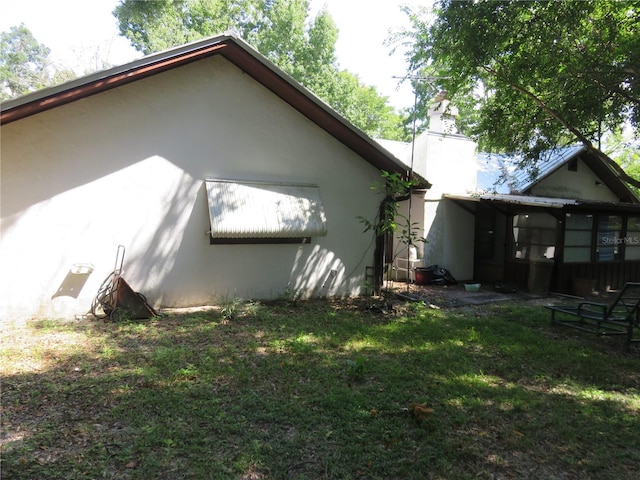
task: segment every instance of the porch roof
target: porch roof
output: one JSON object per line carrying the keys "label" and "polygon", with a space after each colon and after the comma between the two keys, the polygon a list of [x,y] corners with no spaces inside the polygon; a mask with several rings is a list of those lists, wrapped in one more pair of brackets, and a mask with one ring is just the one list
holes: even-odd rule
{"label": "porch roof", "polygon": [[636,213],[640,216],[640,205],[631,203],[594,201],[523,195],[499,194],[469,194],[465,195],[455,194],[444,194],[443,198],[451,200],[468,209],[471,205],[481,203],[488,205],[508,213],[531,210],[552,210],[556,212],[580,211],[585,212]]}

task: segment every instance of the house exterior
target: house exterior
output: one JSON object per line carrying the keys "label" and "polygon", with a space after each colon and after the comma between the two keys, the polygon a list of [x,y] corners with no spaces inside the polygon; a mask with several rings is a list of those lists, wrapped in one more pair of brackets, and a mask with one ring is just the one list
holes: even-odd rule
{"label": "house exterior", "polygon": [[[417,266],[439,265],[449,270],[456,279],[463,281],[475,280],[489,285],[500,282],[512,284],[521,290],[542,293],[550,290],[570,294],[584,295],[596,290],[618,289],[628,281],[640,281],[640,202],[609,160],[580,145],[546,152],[534,171],[518,169],[518,158],[501,155],[477,154],[475,143],[455,131],[455,111],[443,94],[435,99],[430,112],[430,129],[416,138],[415,145],[382,143],[410,166],[412,157],[414,171],[432,181],[432,187],[424,194],[412,196],[410,216],[408,201],[404,206],[404,213],[419,222],[418,229],[427,241],[419,250]],[[394,266],[404,272],[408,269],[406,246],[396,238]]]}
{"label": "house exterior", "polygon": [[[608,160],[580,145],[547,152],[538,163],[536,173],[514,169],[518,159],[486,155],[479,155],[480,170],[484,170],[477,195],[448,194],[444,197],[466,209],[475,216],[474,277],[488,281],[507,281],[532,291],[552,291],[583,296],[594,290],[599,291],[621,288],[625,282],[640,280],[640,201]],[[502,185],[486,181],[492,177],[485,174],[488,166],[495,180],[499,173],[506,181]]]}
{"label": "house exterior", "polygon": [[28,317],[60,317],[86,314],[103,280],[119,267],[117,253],[123,245],[122,276],[133,289],[144,294],[153,307],[184,307],[210,304],[224,297],[263,299],[292,295],[301,297],[358,295],[377,278],[372,235],[364,232],[358,217],[374,218],[382,200],[370,187],[383,170],[407,175],[407,167],[239,38],[225,34],[190,44],[4,103],[1,110],[1,156],[0,319]]}

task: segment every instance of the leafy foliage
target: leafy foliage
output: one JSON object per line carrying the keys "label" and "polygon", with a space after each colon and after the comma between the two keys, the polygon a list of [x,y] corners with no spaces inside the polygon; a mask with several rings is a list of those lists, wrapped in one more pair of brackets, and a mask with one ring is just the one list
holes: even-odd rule
{"label": "leafy foliage", "polygon": [[73,78],[72,72],[55,70],[51,64],[49,57],[50,49],[37,41],[25,24],[19,26],[11,27],[9,31],[0,33],[0,100],[9,99]]}
{"label": "leafy foliage", "polygon": [[441,77],[440,83],[466,112],[460,126],[486,150],[520,152],[534,162],[541,152],[555,146],[578,141],[593,149],[603,131],[616,129],[626,122],[638,131],[640,100],[637,78],[640,73],[640,1],[607,2],[547,1],[465,1],[439,0],[431,18],[426,12],[409,12],[413,27],[407,34],[415,42],[410,55],[412,69]]}
{"label": "leafy foliage", "polygon": [[356,126],[371,136],[383,136],[390,139],[401,139],[406,137],[402,117],[387,104],[387,98],[379,95],[375,88],[362,85],[356,76],[338,67],[336,59],[335,46],[338,34],[335,24],[326,9],[321,10],[314,19],[308,20],[309,0],[240,0],[232,2],[224,0],[162,0],[151,2],[142,2],[135,0],[122,0],[113,13],[118,19],[121,33],[130,40],[135,48],[147,54],[232,30],[290,75],[316,94]]}
{"label": "leafy foliage", "polygon": [[[373,220],[361,216],[357,217],[358,221],[365,226],[364,232],[372,231],[375,235],[383,238],[385,243],[393,242],[393,237],[397,235],[399,242],[407,247],[426,241],[424,237],[419,236],[420,226],[418,222],[411,222],[410,217],[401,213],[399,202],[410,198],[412,186],[418,184],[414,178],[406,180],[398,173],[390,173],[383,170],[381,174],[383,180],[373,182],[370,188],[384,196],[376,216]],[[389,266],[392,260],[388,258],[384,267],[388,276],[391,272]]]}
{"label": "leafy foliage", "polygon": [[[634,138],[630,131],[615,131],[606,136],[603,142],[603,148],[608,155],[630,176],[636,178],[640,178],[640,139]],[[640,190],[637,186],[631,185],[631,189],[640,197]]]}
{"label": "leafy foliage", "polygon": [[358,217],[360,222],[365,225],[365,232],[372,230],[378,235],[395,233],[399,226],[398,221],[406,218],[399,213],[399,201],[404,200],[410,193],[414,180],[406,180],[398,173],[390,173],[383,170],[381,173],[382,181],[376,181],[372,183],[371,188],[384,196],[384,208],[380,216],[373,221],[367,219],[363,217]]}
{"label": "leafy foliage", "polygon": [[349,373],[349,376],[352,381],[360,381],[364,378],[365,368],[365,361],[363,357],[359,357],[355,359],[357,360],[347,359],[346,362]]}

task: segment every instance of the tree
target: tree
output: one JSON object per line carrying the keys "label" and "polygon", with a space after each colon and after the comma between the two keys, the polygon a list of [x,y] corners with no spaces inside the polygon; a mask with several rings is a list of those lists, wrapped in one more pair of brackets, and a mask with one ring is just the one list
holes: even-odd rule
{"label": "tree", "polygon": [[387,99],[379,95],[375,88],[362,85],[354,75],[337,67],[335,48],[338,32],[334,22],[325,8],[313,19],[309,20],[309,0],[159,0],[151,2],[142,2],[135,0],[122,0],[114,11],[122,35],[129,39],[135,49],[147,54],[227,31],[233,31],[294,78],[321,98],[360,129],[372,136],[384,135],[388,138],[399,139],[405,135],[402,125],[402,117],[387,104]]}
{"label": "tree", "polygon": [[337,74],[336,82],[331,95],[325,98],[332,98],[332,106],[340,112],[354,124],[374,138],[382,138],[392,140],[408,140],[408,130],[402,128],[404,118],[388,104],[386,98],[380,96],[374,87],[363,86],[356,76],[345,70],[341,70]]}
{"label": "tree", "polygon": [[[603,140],[603,148],[607,155],[613,159],[628,175],[634,178],[640,178],[640,138],[634,138],[633,132],[627,130],[621,131],[610,132]],[[640,187],[632,185],[632,189],[640,198]]]}
{"label": "tree", "polygon": [[73,79],[75,75],[71,70],[67,69],[56,68],[50,60],[50,49],[36,40],[25,24],[14,26],[7,32],[0,33],[0,100],[6,100]]}
{"label": "tree", "polygon": [[[424,11],[409,11],[412,28],[407,34],[413,41],[410,57],[411,69],[440,77],[440,86],[448,91],[452,99],[466,99],[459,103],[472,113],[460,126],[486,150],[522,153],[529,164],[534,163],[544,151],[559,145],[580,142],[603,158],[609,159],[599,150],[602,133],[619,129],[626,123],[639,132],[640,88],[637,83],[640,69],[640,1],[553,1],[477,0],[473,1],[439,0],[430,18]],[[640,182],[625,178],[638,186]]]}
{"label": "tree", "polygon": [[48,71],[50,50],[44,44],[39,44],[25,25],[21,24],[17,27],[11,27],[9,31],[0,33],[0,99],[4,100],[22,95],[47,86],[51,81]]}

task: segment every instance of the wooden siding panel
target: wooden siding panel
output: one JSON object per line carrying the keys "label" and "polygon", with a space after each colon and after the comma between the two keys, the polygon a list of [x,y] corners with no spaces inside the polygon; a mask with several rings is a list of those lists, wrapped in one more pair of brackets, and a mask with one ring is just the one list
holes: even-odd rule
{"label": "wooden siding panel", "polygon": [[598,291],[604,291],[608,289],[620,289],[627,282],[636,281],[640,281],[640,261],[622,261],[618,262],[594,263],[570,263],[560,265],[557,271],[555,286],[556,290],[562,293],[573,293],[573,279],[587,279],[594,280],[594,288]]}

